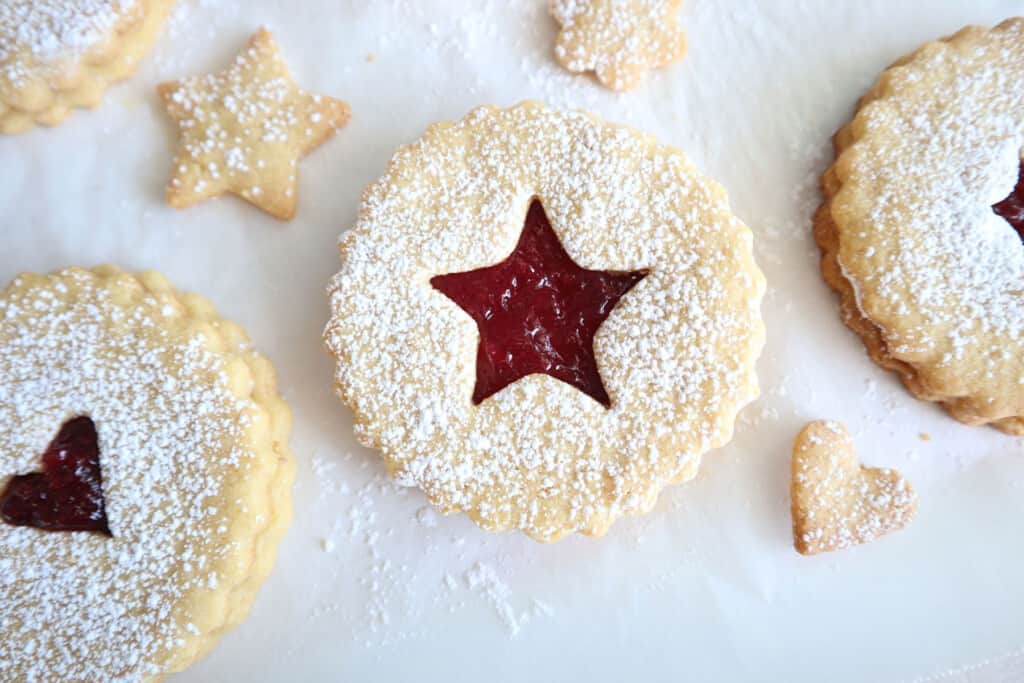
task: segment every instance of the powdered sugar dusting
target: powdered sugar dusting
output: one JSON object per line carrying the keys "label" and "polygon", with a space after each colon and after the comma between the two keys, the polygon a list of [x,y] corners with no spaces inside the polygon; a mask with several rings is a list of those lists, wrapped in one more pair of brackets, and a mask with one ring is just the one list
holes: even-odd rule
{"label": "powdered sugar dusting", "polygon": [[512,638],[516,637],[531,619],[540,616],[551,616],[554,612],[552,607],[543,601],[534,600],[529,609],[523,610],[516,609],[510,587],[500,577],[492,565],[477,561],[465,574],[465,582],[469,589],[482,597],[493,610]]}
{"label": "powdered sugar dusting", "polygon": [[[240,446],[253,420],[250,402],[237,399],[230,389],[221,357],[208,351],[201,333],[182,333],[183,308],[173,300],[141,294],[139,288],[112,289],[86,271],[70,271],[50,279],[17,280],[0,302],[0,478],[37,469],[39,455],[64,421],[76,415],[90,415],[98,430],[105,502],[113,538],[86,533],[58,533],[0,524],[0,617],[5,636],[0,645],[0,680],[41,681],[59,680],[138,681],[162,673],[161,664],[182,645],[184,635],[201,633],[185,601],[219,585],[223,565],[238,561],[229,533],[233,517],[244,511],[247,500],[224,496],[229,483],[245,476],[253,454]],[[124,302],[128,291],[139,299]]]}
{"label": "powdered sugar dusting", "polygon": [[451,532],[458,520],[443,520],[428,506],[422,506],[420,496],[408,488],[400,487],[379,471],[357,484],[334,469],[315,462],[313,468],[321,496],[344,505],[326,537],[318,541],[338,570],[332,581],[343,581],[354,571],[358,572],[362,604],[316,603],[313,618],[344,616],[351,624],[353,641],[370,650],[423,636],[425,632],[436,627],[437,613],[451,614],[484,606],[511,639],[519,635],[531,622],[555,616],[555,608],[545,600],[516,588],[515,564],[489,546],[487,537],[468,537]]}
{"label": "powdered sugar dusting", "polygon": [[[648,138],[579,113],[557,113],[529,103],[507,110],[479,109],[457,124],[436,126],[417,144],[398,151],[387,176],[368,190],[358,226],[342,238],[343,269],[330,285],[334,316],[324,336],[339,360],[337,377],[344,399],[356,408],[358,437],[382,450],[400,483],[420,486],[443,511],[466,510],[485,528],[517,527],[540,539],[554,539],[573,529],[599,533],[618,515],[645,511],[666,482],[694,475],[699,454],[728,440],[736,411],[757,393],[752,364],[763,340],[757,307],[764,284],[750,256],[750,234],[728,211],[722,191],[699,176],[680,153],[656,145]],[[427,282],[432,275],[470,270],[501,261],[515,246],[528,202],[534,194],[543,202],[555,229],[573,260],[585,268],[624,271],[648,268],[650,275],[622,299],[595,337],[595,354],[613,406],[608,410],[571,387],[542,375],[527,376],[476,407],[471,404],[477,335],[473,321]]]}

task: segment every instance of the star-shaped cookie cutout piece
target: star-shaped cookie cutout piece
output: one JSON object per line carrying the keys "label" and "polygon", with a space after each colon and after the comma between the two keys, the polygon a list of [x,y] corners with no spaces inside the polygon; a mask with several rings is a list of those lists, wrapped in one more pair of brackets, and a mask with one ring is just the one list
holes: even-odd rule
{"label": "star-shaped cookie cutout piece", "polygon": [[180,141],[166,195],[169,204],[177,208],[185,208],[230,191],[280,219],[288,220],[294,216],[297,202],[297,167],[299,158],[326,140],[350,119],[350,108],[344,101],[305,92],[295,84],[270,31],[262,29],[253,35],[245,49],[226,71],[159,85],[158,90],[168,112],[179,128]]}
{"label": "star-shaped cookie cutout piece", "polygon": [[558,61],[568,70],[578,73],[592,71],[606,87],[617,91],[632,90],[643,80],[649,70],[677,62],[686,52],[686,36],[677,22],[682,0],[549,0],[549,11],[561,26],[555,50]]}
{"label": "star-shaped cookie cutout piece", "polygon": [[805,426],[795,441],[792,458],[791,507],[795,548],[802,554],[810,555],[842,549],[850,546],[869,542],[883,535],[902,528],[911,521],[917,511],[918,499],[909,482],[897,471],[884,468],[869,468],[858,463],[853,440],[843,425],[834,421],[814,421]]}

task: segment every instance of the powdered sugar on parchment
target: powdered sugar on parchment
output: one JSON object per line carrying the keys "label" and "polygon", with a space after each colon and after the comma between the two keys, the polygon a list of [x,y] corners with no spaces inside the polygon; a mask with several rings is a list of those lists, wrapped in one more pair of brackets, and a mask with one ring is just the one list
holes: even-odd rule
{"label": "powdered sugar on parchment", "polygon": [[511,637],[516,637],[530,620],[538,616],[552,616],[553,608],[543,601],[533,600],[530,610],[518,611],[513,602],[511,590],[492,565],[477,561],[465,574],[465,582],[469,589],[484,599],[505,627]]}
{"label": "powdered sugar on parchment", "polygon": [[[368,649],[376,649],[421,636],[431,628],[437,614],[455,614],[468,609],[486,608],[494,617],[495,624],[510,638],[516,638],[530,622],[555,616],[556,610],[549,602],[515,587],[516,573],[511,564],[487,548],[486,538],[453,534],[431,507],[416,503],[419,496],[407,488],[400,487],[382,473],[374,473],[357,487],[341,474],[335,462],[317,456],[312,467],[321,497],[340,504],[342,512],[334,521],[329,531],[318,541],[329,562],[345,562],[344,572],[356,569],[362,603],[341,605],[317,601],[312,618],[333,617],[340,613],[346,615],[355,642]],[[340,460],[350,469],[353,458],[350,454]],[[417,539],[416,543],[409,543],[409,535]]]}

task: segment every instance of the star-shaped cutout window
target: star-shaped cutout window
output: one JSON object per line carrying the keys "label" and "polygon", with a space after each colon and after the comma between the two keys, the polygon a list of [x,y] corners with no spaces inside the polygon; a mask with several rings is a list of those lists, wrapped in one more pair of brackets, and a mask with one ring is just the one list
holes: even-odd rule
{"label": "star-shaped cutout window", "polygon": [[576,264],[564,249],[539,200],[532,199],[519,241],[511,255],[498,264],[470,271],[433,277],[430,284],[461,307],[477,324],[479,335],[473,403],[478,404],[524,376],[542,373],[571,385],[608,408],[611,402],[602,381],[593,346],[594,335],[622,297],[648,274],[643,270],[626,272],[587,270]]}

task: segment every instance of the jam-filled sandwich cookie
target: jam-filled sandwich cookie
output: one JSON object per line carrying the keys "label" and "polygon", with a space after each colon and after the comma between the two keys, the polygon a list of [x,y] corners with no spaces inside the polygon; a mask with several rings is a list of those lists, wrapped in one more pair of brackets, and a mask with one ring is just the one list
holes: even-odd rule
{"label": "jam-filled sandwich cookie", "polygon": [[990,423],[1009,433],[1024,434],[1024,185],[1021,181],[1021,153],[1024,142],[1024,19],[1011,19],[992,29],[970,27],[949,38],[926,45],[888,69],[861,102],[854,120],[835,136],[836,161],[823,177],[824,204],[815,217],[815,235],[823,253],[822,270],[827,283],[839,293],[845,323],[862,337],[873,360],[898,373],[909,390],[922,399],[941,403],[954,417],[968,424]]}
{"label": "jam-filled sandwich cookie", "polygon": [[730,440],[737,411],[758,393],[754,365],[765,338],[759,308],[765,282],[752,257],[752,234],[730,211],[723,188],[701,175],[680,151],[658,144],[651,136],[578,112],[556,112],[530,101],[508,109],[482,107],[459,122],[432,125],[418,142],[398,151],[383,178],[367,189],[356,226],[341,238],[342,269],[329,285],[333,314],[324,335],[337,361],[339,396],[355,410],[357,435],[364,444],[381,450],[390,471],[401,483],[419,486],[443,513],[465,511],[485,530],[518,528],[539,541],[553,541],[574,530],[598,536],[621,514],[649,511],[663,486],[695,477],[701,454]]}
{"label": "jam-filled sandwich cookie", "polygon": [[0,296],[0,681],[152,681],[182,669],[209,650],[227,629],[242,621],[273,562],[277,544],[289,520],[293,466],[287,445],[291,413],[278,395],[273,367],[252,349],[238,325],[221,320],[206,299],[178,292],[157,273],[133,275],[105,266],[94,270],[70,269],[49,275],[21,275]]}
{"label": "jam-filled sandwich cookie", "polygon": [[648,71],[674,63],[683,57],[687,46],[685,34],[677,20],[683,0],[549,0],[549,11],[561,27],[555,50],[558,61],[568,70],[577,73],[592,71],[604,86],[617,91],[633,89],[643,81]]}
{"label": "jam-filled sandwich cookie", "polygon": [[38,124],[55,125],[62,122],[75,107],[96,107],[108,85],[132,75],[141,58],[154,41],[163,22],[173,6],[173,0],[6,0],[0,3],[0,133],[18,133]]}

